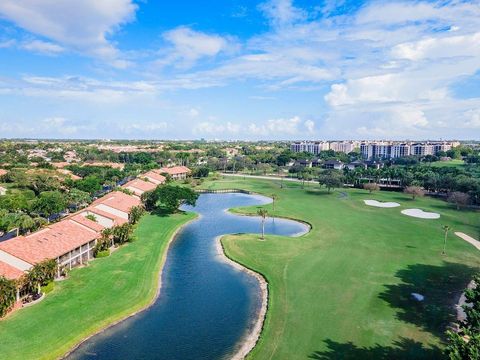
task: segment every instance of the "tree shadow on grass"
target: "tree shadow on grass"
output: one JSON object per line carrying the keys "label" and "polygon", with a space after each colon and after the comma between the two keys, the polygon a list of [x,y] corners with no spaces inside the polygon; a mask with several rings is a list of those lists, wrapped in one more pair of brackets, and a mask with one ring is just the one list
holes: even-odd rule
{"label": "tree shadow on grass", "polygon": [[171,210],[164,208],[158,208],[150,212],[153,215],[161,217],[168,217],[175,214],[184,215],[188,214],[187,213],[186,211],[180,210],[175,211],[177,212],[172,212]]}
{"label": "tree shadow on grass", "polygon": [[[441,266],[419,264],[411,265],[404,269],[397,272],[396,277],[400,279],[403,283],[392,285],[385,285],[386,290],[379,294],[379,298],[387,302],[392,308],[397,309],[397,319],[407,323],[413,324],[443,340],[448,325],[456,320],[456,312],[455,305],[458,301],[461,294],[474,275],[479,270],[463,264],[444,262]],[[424,301],[418,301],[411,294],[416,293],[424,296]]]}
{"label": "tree shadow on grass", "polygon": [[333,190],[329,193],[327,190],[318,188],[310,188],[305,187],[305,192],[308,194],[312,195],[325,196],[334,194]]}
{"label": "tree shadow on grass", "polygon": [[386,346],[376,345],[372,347],[359,347],[350,342],[348,343],[340,343],[330,340],[325,340],[328,350],[324,351],[316,351],[307,357],[310,359],[325,360],[350,359],[354,360],[359,359],[383,360],[402,359],[443,359],[442,352],[438,347],[424,347],[424,345],[411,339],[402,338],[398,341],[395,341],[392,346]]}

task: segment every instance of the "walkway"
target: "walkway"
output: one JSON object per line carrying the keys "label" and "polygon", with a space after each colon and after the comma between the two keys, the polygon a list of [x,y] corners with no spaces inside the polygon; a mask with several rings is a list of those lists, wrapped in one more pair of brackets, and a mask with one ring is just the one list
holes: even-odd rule
{"label": "walkway", "polygon": [[480,241],[477,240],[472,237],[461,232],[455,232],[455,235],[468,242],[479,250],[480,250]]}

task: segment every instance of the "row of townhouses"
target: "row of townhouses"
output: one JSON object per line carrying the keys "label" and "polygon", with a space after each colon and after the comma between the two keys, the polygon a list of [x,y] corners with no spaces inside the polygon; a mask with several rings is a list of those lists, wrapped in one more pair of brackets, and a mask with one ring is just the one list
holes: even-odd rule
{"label": "row of townhouses", "polygon": [[449,142],[444,141],[438,142],[404,142],[382,141],[304,141],[292,143],[290,147],[292,152],[307,152],[316,155],[322,151],[331,150],[338,152],[349,153],[359,149],[364,159],[390,159],[409,156],[417,156],[434,155],[439,152],[451,150],[452,148],[460,145],[460,143],[455,141]]}
{"label": "row of townhouses", "polygon": [[[23,236],[18,236],[0,243],[0,276],[13,280],[19,279],[36,264],[48,259],[56,259],[59,277],[63,268],[69,269],[86,263],[93,258],[94,248],[104,229],[121,225],[128,222],[132,208],[142,205],[140,197],[144,192],[153,190],[159,185],[165,182],[166,178],[161,174],[168,174],[174,179],[185,179],[191,171],[183,166],[164,168],[149,171],[126,183],[122,187],[131,191],[132,196],[121,191],[113,191],[96,200],[87,207],[73,214],[36,232]],[[22,289],[18,288],[17,301],[22,297]]]}

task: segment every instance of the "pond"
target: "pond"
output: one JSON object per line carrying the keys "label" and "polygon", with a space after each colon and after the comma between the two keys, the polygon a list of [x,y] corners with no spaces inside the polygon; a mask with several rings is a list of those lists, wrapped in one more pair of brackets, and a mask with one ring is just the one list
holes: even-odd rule
{"label": "pond", "polygon": [[[261,221],[259,217],[250,217],[231,214],[226,209],[243,206],[261,205],[271,202],[269,198],[254,195],[232,194],[201,194],[195,207],[184,206],[183,210],[194,211],[200,215],[198,219],[188,224],[180,231],[170,247],[162,276],[162,287],[160,295],[153,305],[144,311],[113,326],[89,339],[67,357],[69,359],[196,359],[221,359],[230,357],[239,347],[243,338],[248,334],[256,320],[261,306],[261,296],[260,285],[255,277],[234,268],[219,256],[214,242],[218,235],[240,233],[261,233]],[[265,227],[266,233],[280,235],[297,236],[306,232],[308,228],[305,224],[289,220],[268,218]]]}

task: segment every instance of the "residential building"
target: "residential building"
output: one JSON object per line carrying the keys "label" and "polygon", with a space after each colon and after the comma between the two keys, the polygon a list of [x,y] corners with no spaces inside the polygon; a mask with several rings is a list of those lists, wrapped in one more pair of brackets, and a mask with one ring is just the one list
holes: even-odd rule
{"label": "residential building", "polygon": [[5,195],[6,195],[7,191],[8,190],[4,187],[0,186],[0,196]]}
{"label": "residential building", "polygon": [[347,154],[352,152],[357,148],[359,147],[360,143],[357,141],[339,141],[335,142],[330,142],[329,145],[329,149],[338,152],[346,153]]}
{"label": "residential building", "polygon": [[159,185],[165,183],[166,179],[166,177],[162,175],[159,174],[158,171],[149,171],[141,176],[141,178],[143,178],[156,185]]}
{"label": "residential building", "polygon": [[316,155],[320,153],[322,151],[328,150],[330,149],[329,144],[328,142],[320,141],[314,142],[308,141],[304,141],[302,142],[298,142],[292,143],[290,147],[292,152],[306,152],[311,153]]}
{"label": "residential building", "polygon": [[153,182],[141,180],[142,179],[135,179],[130,181],[124,185],[122,187],[129,190],[134,194],[139,197],[145,192],[154,190],[157,186],[157,184]]}
{"label": "residential building", "polygon": [[89,208],[97,209],[113,215],[115,215],[123,219],[128,220],[131,209],[136,206],[140,206],[141,202],[139,198],[132,196],[126,194],[120,191],[114,191],[97,200],[92,203],[92,204]]}
{"label": "residential building", "polygon": [[458,142],[415,142],[417,143],[403,142],[381,141],[379,142],[374,141],[370,142],[362,142],[359,148],[364,159],[391,159],[409,156],[416,156],[420,157],[428,155],[435,155],[441,151],[447,151],[458,145]]}
{"label": "residential building", "polygon": [[344,166],[345,167],[343,162],[335,160],[327,160],[329,161],[325,161],[322,166],[324,169],[328,169],[343,170]]}
{"label": "residential building", "polygon": [[58,262],[59,270],[63,267],[71,268],[89,261],[93,256],[93,249],[99,236],[99,233],[81,224],[69,219],[51,225],[41,230],[26,236],[18,236],[14,238],[0,243],[0,250],[3,254],[2,262],[9,257],[4,254],[11,255],[7,263],[11,266],[24,271],[28,264],[31,268],[33,265],[48,259],[54,259]]}
{"label": "residential building", "polygon": [[179,180],[186,179],[187,177],[191,172],[191,171],[188,167],[182,166],[176,166],[172,167],[163,167],[155,172],[161,174],[165,173],[169,175],[175,180]]}

